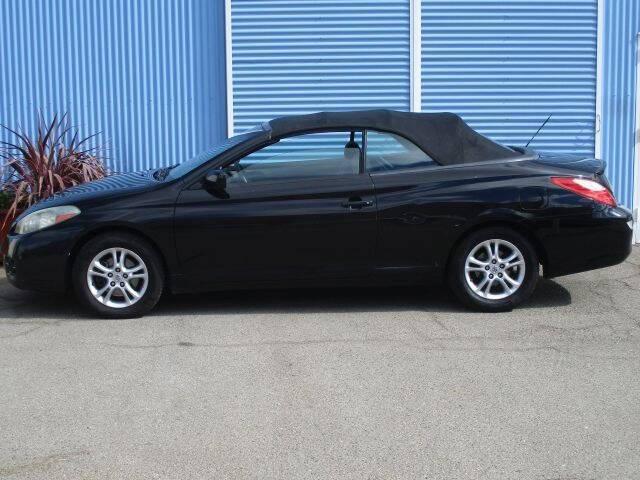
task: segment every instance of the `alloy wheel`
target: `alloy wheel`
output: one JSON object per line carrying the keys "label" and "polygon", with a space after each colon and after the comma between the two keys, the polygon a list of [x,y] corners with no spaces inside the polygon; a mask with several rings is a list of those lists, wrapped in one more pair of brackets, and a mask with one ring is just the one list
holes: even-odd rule
{"label": "alloy wheel", "polygon": [[115,308],[125,308],[137,303],[145,294],[149,281],[149,275],[147,267],[141,257],[134,252],[125,248],[114,247],[104,250],[97,254],[90,263],[87,272],[86,279],[90,292],[96,300],[108,307]]}
{"label": "alloy wheel", "polygon": [[524,281],[526,268],[523,254],[513,243],[500,239],[492,239],[481,242],[469,252],[465,262],[465,278],[468,286],[476,295],[489,300],[502,300],[514,294],[520,287]]}

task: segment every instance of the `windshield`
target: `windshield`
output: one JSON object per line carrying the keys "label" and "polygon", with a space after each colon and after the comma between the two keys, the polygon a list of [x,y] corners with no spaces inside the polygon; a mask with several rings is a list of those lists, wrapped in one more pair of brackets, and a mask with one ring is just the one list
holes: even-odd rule
{"label": "windshield", "polygon": [[213,147],[203,152],[180,164],[170,168],[164,177],[165,179],[172,180],[179,178],[183,176],[230,149],[258,135],[258,130],[254,130],[231,137]]}

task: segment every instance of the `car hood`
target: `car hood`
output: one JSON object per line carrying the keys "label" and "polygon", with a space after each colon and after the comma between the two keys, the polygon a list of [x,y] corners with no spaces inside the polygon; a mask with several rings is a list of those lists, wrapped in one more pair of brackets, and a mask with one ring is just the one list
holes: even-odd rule
{"label": "car hood", "polygon": [[113,175],[102,179],[78,185],[67,189],[35,204],[25,211],[21,217],[27,214],[40,209],[63,205],[75,204],[117,196],[144,191],[160,183],[152,177],[152,171],[144,171]]}

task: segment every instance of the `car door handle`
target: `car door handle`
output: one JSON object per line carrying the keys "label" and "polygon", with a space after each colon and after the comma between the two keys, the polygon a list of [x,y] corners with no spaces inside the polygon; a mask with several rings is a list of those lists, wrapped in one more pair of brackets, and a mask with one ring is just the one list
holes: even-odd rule
{"label": "car door handle", "polygon": [[360,209],[373,206],[373,201],[362,200],[362,199],[358,197],[354,197],[347,200],[342,203],[343,208],[356,209]]}

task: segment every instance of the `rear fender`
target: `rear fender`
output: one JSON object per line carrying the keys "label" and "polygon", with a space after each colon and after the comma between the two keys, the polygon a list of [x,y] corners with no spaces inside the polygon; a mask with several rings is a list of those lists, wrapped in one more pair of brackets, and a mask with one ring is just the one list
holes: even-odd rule
{"label": "rear fender", "polygon": [[474,232],[485,228],[498,227],[510,228],[519,233],[529,240],[535,249],[539,259],[544,267],[547,263],[547,254],[540,239],[536,233],[534,223],[532,219],[533,215],[530,213],[504,208],[487,210],[462,226],[458,232],[448,256],[445,271],[447,270],[453,253],[464,238]]}

